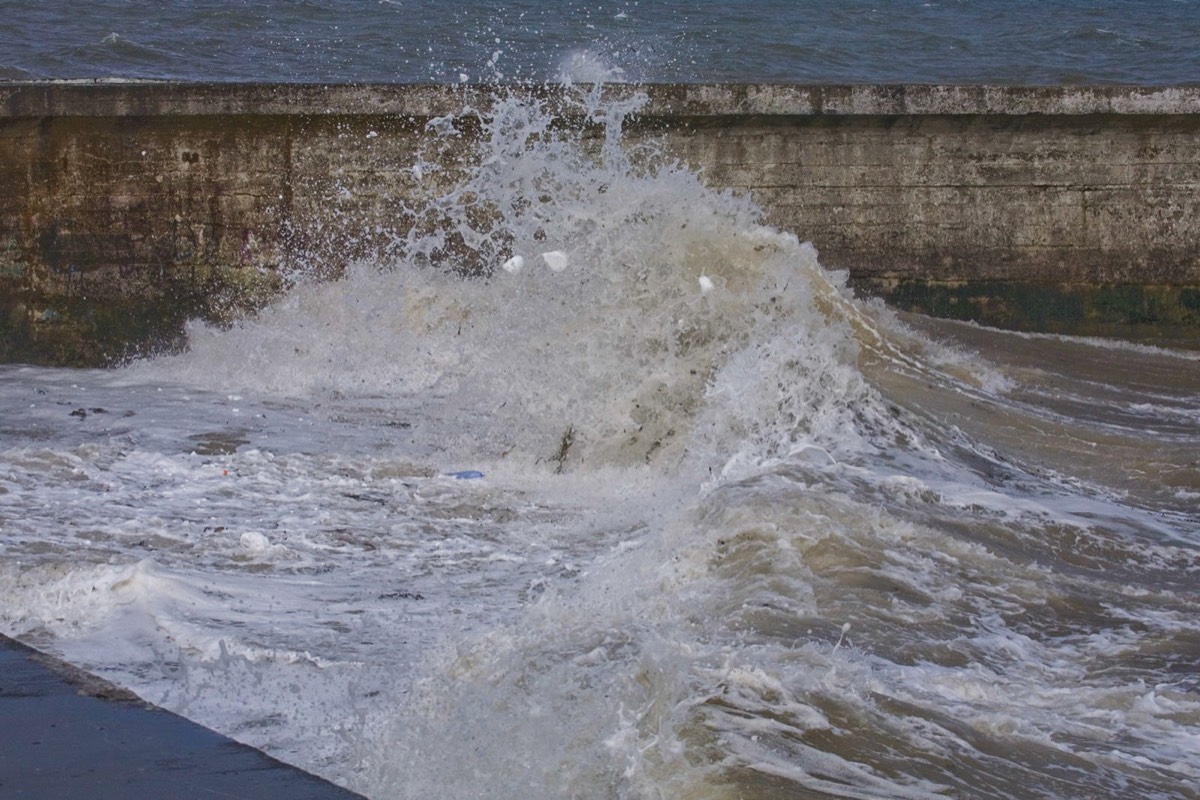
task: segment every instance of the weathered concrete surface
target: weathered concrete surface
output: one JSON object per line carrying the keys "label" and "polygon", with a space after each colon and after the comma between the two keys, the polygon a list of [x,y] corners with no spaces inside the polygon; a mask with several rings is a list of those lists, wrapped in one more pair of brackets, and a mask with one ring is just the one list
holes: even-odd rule
{"label": "weathered concrete surface", "polygon": [[213,797],[255,800],[353,800],[359,796],[170,713],[144,703],[134,695],[59,660],[0,635],[0,791],[0,797],[34,800],[159,798],[163,800]]}
{"label": "weathered concrete surface", "polygon": [[[650,102],[626,124],[626,139],[660,138],[670,153],[700,168],[710,184],[750,192],[764,208],[768,221],[816,243],[826,266],[849,269],[856,284],[926,311],[1013,325],[1051,327],[1074,314],[1095,327],[1167,324],[1200,327],[1200,88],[655,85],[642,87]],[[486,113],[494,91],[486,87],[51,83],[0,85],[0,360],[100,364],[141,343],[170,341],[188,316],[225,317],[264,302],[299,265],[336,274],[351,257],[384,254],[432,186],[410,170],[418,153],[437,137],[448,183],[473,155],[475,126],[464,108]],[[430,132],[429,119],[459,114],[453,137]],[[513,87],[507,91],[557,100],[561,88]],[[1035,288],[998,303],[991,300],[1016,286]],[[1032,314],[1020,296],[1049,299]]]}

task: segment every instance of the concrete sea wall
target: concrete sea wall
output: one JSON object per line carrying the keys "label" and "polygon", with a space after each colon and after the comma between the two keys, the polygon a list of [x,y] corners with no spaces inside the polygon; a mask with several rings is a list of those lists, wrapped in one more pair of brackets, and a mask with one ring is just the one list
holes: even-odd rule
{"label": "concrete sea wall", "polygon": [[[816,244],[827,267],[848,269],[855,285],[904,307],[1016,327],[1139,334],[1165,327],[1200,331],[1200,88],[706,85],[639,86],[650,101],[625,127],[626,140],[660,139],[672,155],[703,170],[706,182],[751,193],[774,224]],[[448,184],[473,156],[478,126],[463,108],[487,112],[493,91],[485,87],[390,85],[354,86],[57,82],[0,84],[0,361],[95,365],[176,339],[186,318],[226,319],[269,300],[295,268],[317,264],[333,275],[351,258],[382,253],[431,184],[410,169],[433,138],[447,168],[435,179]],[[557,100],[563,88],[515,87],[508,90]],[[450,134],[429,130],[429,120],[459,114]],[[564,125],[579,113],[563,105]]]}

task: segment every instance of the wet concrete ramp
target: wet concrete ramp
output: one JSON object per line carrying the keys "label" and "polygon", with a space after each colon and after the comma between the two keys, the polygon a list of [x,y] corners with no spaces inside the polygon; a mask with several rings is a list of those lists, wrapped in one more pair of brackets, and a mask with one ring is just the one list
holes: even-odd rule
{"label": "wet concrete ramp", "polygon": [[144,701],[129,692],[6,637],[0,638],[0,798],[127,800],[132,797],[171,799],[211,798],[257,800],[354,800],[358,795]]}

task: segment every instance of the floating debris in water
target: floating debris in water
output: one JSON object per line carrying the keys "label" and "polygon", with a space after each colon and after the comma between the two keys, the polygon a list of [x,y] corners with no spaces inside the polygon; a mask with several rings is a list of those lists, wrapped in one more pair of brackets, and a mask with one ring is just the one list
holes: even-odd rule
{"label": "floating debris in water", "polygon": [[549,251],[541,254],[541,257],[549,269],[554,272],[562,272],[568,266],[569,258],[564,251]]}

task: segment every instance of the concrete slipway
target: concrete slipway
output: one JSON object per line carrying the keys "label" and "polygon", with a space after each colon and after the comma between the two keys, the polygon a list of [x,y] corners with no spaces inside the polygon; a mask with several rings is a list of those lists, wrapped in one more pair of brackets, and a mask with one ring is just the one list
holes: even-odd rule
{"label": "concrete slipway", "polygon": [[30,800],[127,800],[132,797],[169,799],[214,798],[254,800],[351,800],[359,796],[169,712],[153,706],[129,692],[6,637],[0,636],[0,763],[0,797]]}

